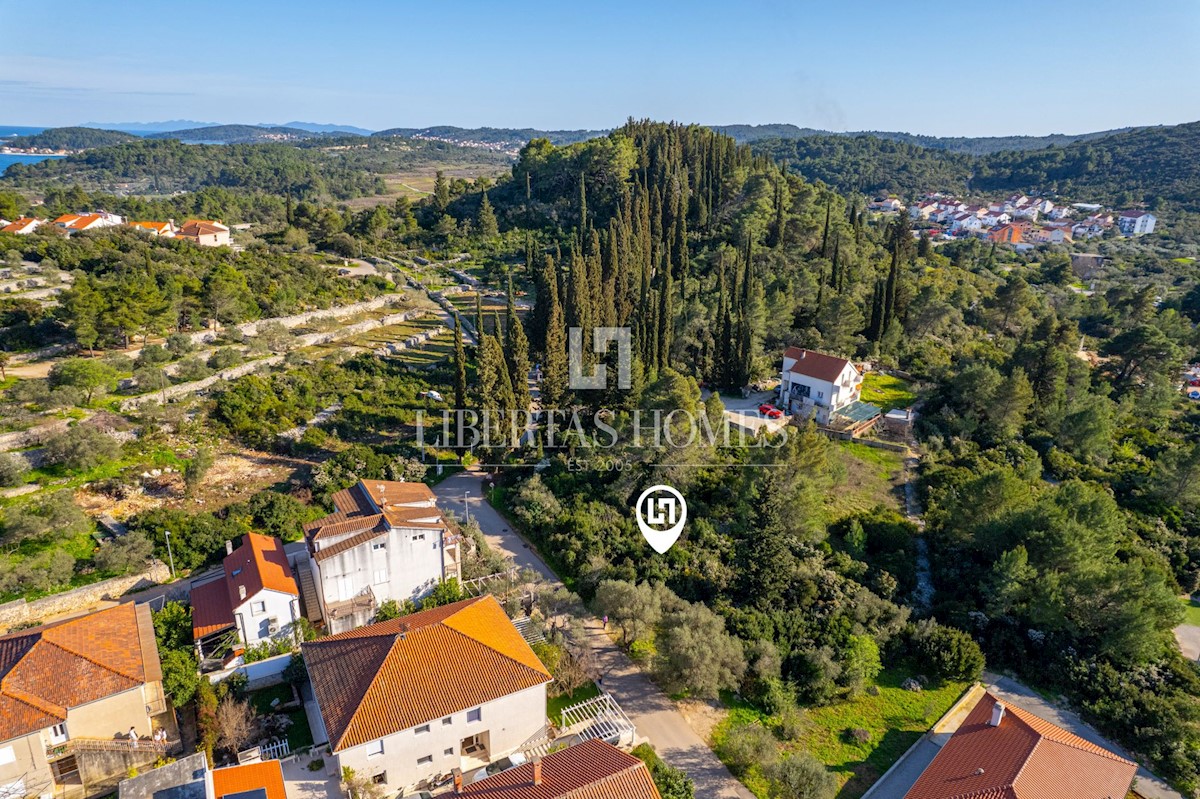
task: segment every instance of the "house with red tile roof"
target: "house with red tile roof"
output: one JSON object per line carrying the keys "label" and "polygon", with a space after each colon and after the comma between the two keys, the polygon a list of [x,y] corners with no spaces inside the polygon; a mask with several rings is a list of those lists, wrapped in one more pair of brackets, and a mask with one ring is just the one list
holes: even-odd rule
{"label": "house with red tile roof", "polygon": [[149,606],[128,603],[104,610],[0,636],[0,796],[50,795],[70,791],[76,795],[92,795],[129,769],[157,760],[166,746],[152,741],[153,732],[162,727],[176,740],[173,713],[169,711],[162,687],[162,675]]}
{"label": "house with red tile roof", "polygon": [[235,649],[294,634],[294,624],[300,617],[299,590],[281,539],[249,532],[235,550],[229,541],[222,571],[214,577],[193,584],[190,591],[194,639],[202,658],[235,641]]}
{"label": "house with red tile roof", "polygon": [[1127,795],[1137,770],[1136,764],[1013,705],[1006,705],[990,693],[985,693],[906,794],[904,799],[1098,799],[1121,799]]}
{"label": "house with red tile roof", "polygon": [[1014,244],[1022,242],[1022,227],[1015,224],[1003,224],[988,231],[987,238],[991,241],[999,243]]}
{"label": "house with red tile roof", "polygon": [[339,633],[364,625],[374,617],[377,606],[386,600],[419,601],[444,580],[461,576],[458,537],[451,533],[437,506],[434,494],[424,483],[368,480],[333,495],[334,513],[305,526],[314,585],[318,596],[320,618],[330,632]]}
{"label": "house with red tile roof", "polygon": [[859,401],[861,391],[862,375],[852,362],[843,358],[797,347],[789,347],[783,355],[780,389],[780,406],[785,412],[815,419],[819,425],[829,425],[833,416]]}
{"label": "house with red tile roof", "polygon": [[124,224],[123,218],[117,215],[104,212],[76,214],[65,214],[53,220],[53,224],[70,232],[79,232]]}
{"label": "house with red tile roof", "polygon": [[203,246],[227,246],[231,243],[230,236],[230,229],[222,223],[211,220],[194,220],[186,220],[175,234],[175,237],[189,240],[196,244]]}
{"label": "house with red tile roof", "polygon": [[662,799],[644,762],[607,743],[593,739],[554,753],[462,787],[460,795],[483,799]]}
{"label": "house with red tile roof", "polygon": [[27,235],[31,233],[44,222],[40,219],[27,217],[20,217],[14,221],[3,226],[0,230],[0,232],[21,235]]}
{"label": "house with red tile roof", "polygon": [[177,228],[172,219],[165,222],[151,221],[131,221],[127,224],[138,230],[147,232],[156,237],[170,238],[175,236]]}
{"label": "house with red tile roof", "polygon": [[301,646],[330,752],[326,757],[327,773],[337,776],[345,766],[383,786],[389,794],[409,791],[425,780],[456,770],[469,775],[539,739],[546,732],[546,688],[552,677],[493,596],[485,595],[312,641]]}

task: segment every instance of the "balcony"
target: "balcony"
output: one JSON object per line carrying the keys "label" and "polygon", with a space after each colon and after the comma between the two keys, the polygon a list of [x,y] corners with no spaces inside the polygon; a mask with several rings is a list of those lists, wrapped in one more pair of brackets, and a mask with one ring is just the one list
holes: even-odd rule
{"label": "balcony", "polygon": [[67,756],[87,752],[144,752],[164,754],[180,743],[177,739],[158,742],[149,739],[140,739],[135,742],[124,736],[111,738],[90,738],[84,737],[72,738],[65,742],[46,746],[46,756],[49,761]]}

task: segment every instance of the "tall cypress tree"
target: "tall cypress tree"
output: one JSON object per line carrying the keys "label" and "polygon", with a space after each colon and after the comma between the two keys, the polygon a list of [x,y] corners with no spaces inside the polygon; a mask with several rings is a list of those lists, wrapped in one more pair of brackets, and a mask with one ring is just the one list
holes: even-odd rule
{"label": "tall cypress tree", "polygon": [[455,408],[464,410],[467,406],[467,370],[463,328],[461,319],[456,312],[453,317],[455,326],[454,335],[454,346],[455,350],[454,357],[456,374],[455,383]]}
{"label": "tall cypress tree", "polygon": [[[559,299],[557,279],[549,281],[549,314],[545,340],[544,358],[545,364],[541,387],[541,405],[546,408],[559,408],[566,398],[568,387],[567,331],[563,307]],[[553,271],[553,261],[547,256],[547,271]]]}
{"label": "tall cypress tree", "polygon": [[499,233],[497,220],[486,191],[483,191],[480,208],[477,218],[477,222],[482,238],[489,241],[497,237]]}
{"label": "tall cypress tree", "polygon": [[482,293],[477,290],[475,300],[475,318],[474,322],[476,329],[476,336],[478,344],[482,344],[482,338],[484,334],[482,306]]}
{"label": "tall cypress tree", "polygon": [[673,311],[673,284],[670,263],[670,255],[671,251],[669,243],[664,257],[660,287],[658,319],[658,354],[656,360],[660,369],[670,368],[670,353],[673,337],[674,316]]}
{"label": "tall cypress tree", "polygon": [[530,371],[529,343],[520,316],[514,313],[508,323],[505,342],[505,353],[515,400],[515,407],[524,410],[529,408],[531,400],[528,383]]}

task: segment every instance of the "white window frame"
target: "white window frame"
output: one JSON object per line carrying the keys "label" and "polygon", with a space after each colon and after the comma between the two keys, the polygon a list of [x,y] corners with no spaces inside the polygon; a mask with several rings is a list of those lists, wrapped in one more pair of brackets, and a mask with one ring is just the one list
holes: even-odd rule
{"label": "white window frame", "polygon": [[387,568],[386,568],[376,569],[373,572],[373,585],[379,585],[389,583],[389,576]]}
{"label": "white window frame", "polygon": [[0,765],[8,765],[16,762],[15,752],[13,746],[9,745],[9,746],[0,747]]}
{"label": "white window frame", "polygon": [[416,727],[414,731],[415,735],[421,735],[430,733],[431,729],[429,724],[426,724]]}
{"label": "white window frame", "polygon": [[432,765],[433,761],[433,755],[427,755],[417,758],[417,766]]}
{"label": "white window frame", "polygon": [[467,723],[476,723],[482,721],[482,707],[478,707],[471,710],[467,711]]}
{"label": "white window frame", "polygon": [[369,758],[383,755],[385,750],[384,747],[384,743],[383,739],[378,739],[367,744],[367,757]]}
{"label": "white window frame", "polygon": [[266,613],[266,604],[265,600],[251,602],[251,614],[254,616],[262,615]]}

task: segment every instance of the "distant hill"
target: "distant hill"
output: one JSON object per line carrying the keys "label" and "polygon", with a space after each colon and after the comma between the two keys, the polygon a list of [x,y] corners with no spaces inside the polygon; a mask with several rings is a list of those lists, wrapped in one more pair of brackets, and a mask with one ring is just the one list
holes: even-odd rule
{"label": "distant hill", "polygon": [[759,140],[751,145],[755,152],[783,161],[808,179],[820,180],[840,190],[874,194],[893,192],[908,198],[927,191],[1036,192],[1116,205],[1153,204],[1160,199],[1187,210],[1200,212],[1200,122],[1179,125],[1141,128],[1084,137],[1065,145],[975,154],[919,145],[908,140],[884,138],[879,134],[817,135],[794,139],[776,138]]}
{"label": "distant hill", "polygon": [[125,132],[84,127],[49,128],[34,135],[12,137],[5,142],[12,148],[25,149],[81,150],[114,145],[136,140],[137,136]]}
{"label": "distant hill", "polygon": [[173,139],[189,144],[240,144],[296,141],[323,136],[324,134],[292,127],[266,127],[250,125],[220,125],[191,129],[147,134],[146,139]]}
{"label": "distant hill", "polygon": [[143,135],[151,133],[171,131],[205,127],[214,127],[222,124],[214,122],[203,122],[192,120],[170,120],[158,122],[136,122],[102,123],[90,122],[82,123],[79,127],[99,128]]}
{"label": "distant hill", "polygon": [[363,128],[354,126],[293,121],[277,125],[273,125],[266,123],[260,123],[260,127],[279,127],[303,130],[314,133],[329,134],[345,134],[366,136],[372,135],[373,131]]}
{"label": "distant hill", "polygon": [[1044,136],[952,137],[940,137],[902,132],[878,131],[835,132],[782,124],[709,126],[714,130],[732,137],[740,143],[753,143],[768,139],[789,140],[812,137],[848,137],[855,138],[865,136],[910,144],[925,148],[950,152],[982,155],[1004,151],[1017,151],[1043,149],[1054,146],[1064,146],[1074,142],[1106,137],[1132,129],[1128,128],[1079,134],[1055,134]]}
{"label": "distant hill", "polygon": [[394,137],[436,139],[464,146],[516,152],[532,139],[545,138],[553,144],[561,146],[606,135],[611,131],[605,130],[554,130],[496,128],[486,127],[470,129],[453,126],[435,126],[423,128],[393,128],[371,134],[377,137]]}

